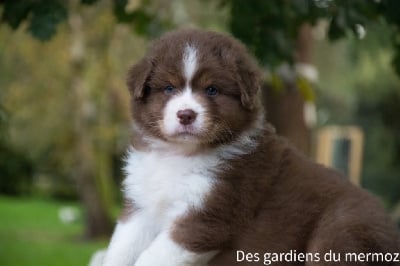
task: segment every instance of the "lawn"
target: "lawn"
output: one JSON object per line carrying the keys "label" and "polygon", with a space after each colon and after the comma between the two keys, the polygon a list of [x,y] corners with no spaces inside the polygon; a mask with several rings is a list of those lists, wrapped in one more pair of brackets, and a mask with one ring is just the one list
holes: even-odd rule
{"label": "lawn", "polygon": [[67,206],[71,206],[79,209],[77,204],[62,203],[49,200],[0,197],[0,265],[9,266],[56,266],[87,265],[93,252],[106,246],[106,241],[88,242],[83,241],[81,237],[82,236],[83,226],[81,220],[72,223],[66,224],[61,221],[58,216],[60,208]]}

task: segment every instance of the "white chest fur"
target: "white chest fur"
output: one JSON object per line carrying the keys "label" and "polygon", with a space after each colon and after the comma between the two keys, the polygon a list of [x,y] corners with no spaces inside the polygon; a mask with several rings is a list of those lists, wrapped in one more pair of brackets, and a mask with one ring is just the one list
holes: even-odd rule
{"label": "white chest fur", "polygon": [[132,200],[137,207],[157,216],[157,220],[165,222],[174,216],[181,214],[189,207],[200,207],[205,197],[210,191],[215,181],[213,172],[221,161],[217,156],[209,155],[186,156],[157,151],[144,152],[132,150],[128,153],[127,164],[125,169],[127,177],[124,183],[125,195],[129,200]]}
{"label": "white chest fur", "polygon": [[116,265],[126,266],[130,265],[141,266],[155,265],[154,266],[202,265],[216,253],[214,252],[203,254],[197,254],[186,250],[170,238],[170,231],[175,220],[180,216],[186,213],[189,207],[200,208],[207,194],[212,190],[215,179],[214,172],[222,160],[215,154],[192,156],[185,156],[173,154],[165,151],[156,150],[148,152],[139,151],[132,149],[128,153],[125,170],[127,176],[124,182],[125,196],[128,201],[132,201],[138,209],[127,221],[122,221],[118,223],[103,263],[107,266]]}
{"label": "white chest fur", "polygon": [[170,233],[175,220],[187,212],[189,208],[201,208],[205,198],[209,195],[218,179],[216,173],[218,169],[229,167],[229,160],[237,156],[251,152],[257,145],[250,136],[250,132],[241,136],[237,141],[229,145],[223,145],[209,152],[191,156],[185,156],[172,153],[168,147],[161,145],[157,142],[152,151],[139,151],[132,149],[128,152],[125,169],[126,177],[124,183],[125,197],[139,209],[126,221],[121,221],[117,225],[110,244],[103,262],[104,266],[118,265],[125,266],[131,265],[140,266],[146,266],[150,265],[161,266],[206,265],[207,261],[215,255],[217,251],[212,251],[200,254],[189,251],[171,238]]}

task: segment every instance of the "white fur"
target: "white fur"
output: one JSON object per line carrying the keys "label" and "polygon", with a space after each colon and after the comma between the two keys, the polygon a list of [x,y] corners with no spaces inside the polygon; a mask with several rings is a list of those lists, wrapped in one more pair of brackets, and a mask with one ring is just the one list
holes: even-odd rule
{"label": "white fur", "polygon": [[211,191],[217,179],[214,174],[217,169],[229,166],[228,160],[243,154],[250,153],[257,146],[252,137],[259,133],[261,125],[257,123],[254,129],[245,133],[235,142],[201,154],[190,156],[186,156],[173,151],[173,144],[157,140],[152,151],[139,151],[132,148],[128,152],[127,165],[125,169],[127,176],[124,182],[125,196],[140,209],[127,221],[118,223],[111,241],[108,251],[104,260],[104,265],[116,265],[120,266],[137,265],[168,265],[175,266],[198,265],[205,265],[218,251],[213,251],[203,254],[198,254],[186,250],[170,238],[170,231],[175,220],[187,212],[188,208],[201,208],[204,199]]}
{"label": "white fur", "polygon": [[[192,79],[197,67],[197,50],[188,44],[185,48],[183,56],[183,72],[186,82],[183,92],[175,96],[168,102],[163,111],[163,119],[160,123],[160,127],[164,134],[172,140],[177,141],[183,141],[185,142],[198,140],[193,135],[199,134],[204,127],[205,113],[205,107],[193,96],[192,89],[190,86],[190,82]],[[189,125],[182,125],[177,116],[179,110],[192,109],[197,115],[195,121]]]}
{"label": "white fur", "polygon": [[[191,89],[187,88],[181,94],[177,95],[170,99],[166,105],[164,110],[162,123],[161,128],[163,132],[166,136],[171,137],[177,140],[192,140],[189,135],[178,135],[184,133],[199,134],[204,127],[205,113],[205,109],[196,99],[193,95]],[[177,116],[178,111],[187,109],[190,109],[197,113],[197,117],[193,123],[189,125],[183,125],[179,122],[179,118]]]}
{"label": "white fur", "polygon": [[159,215],[162,210],[164,216],[168,216],[171,209],[184,208],[189,204],[195,207],[201,205],[203,198],[212,186],[213,176],[210,171],[221,162],[216,156],[210,155],[186,156],[166,151],[152,150],[154,151],[137,151],[133,149],[129,152],[126,169],[127,177],[124,183],[126,197],[134,202],[137,207],[156,211]]}
{"label": "white fur", "polygon": [[106,252],[106,250],[104,249],[100,249],[102,250],[97,250],[92,256],[89,262],[88,266],[100,266],[104,263],[103,262]]}
{"label": "white fur", "polygon": [[[198,254],[192,256],[188,250],[186,256],[182,248],[172,245],[172,240],[164,241],[156,240],[160,234],[169,235],[170,228],[177,217],[184,214],[189,207],[200,207],[204,198],[212,188],[214,179],[210,171],[220,162],[213,156],[204,156],[188,157],[161,151],[144,152],[131,149],[128,154],[126,170],[127,177],[124,183],[126,197],[140,209],[129,221],[118,223],[107,254],[104,265],[132,265],[146,249],[150,249],[143,258],[139,260],[137,265],[192,265],[178,263],[180,257],[184,254],[188,261],[201,259]],[[160,251],[152,245],[161,246],[163,250],[172,250],[177,252],[161,259]],[[176,256],[177,264],[171,259]],[[151,260],[152,264],[142,264]],[[168,260],[170,264],[165,264]]]}
{"label": "white fur", "polygon": [[142,251],[146,249],[156,236],[157,231],[159,230],[156,223],[148,222],[156,219],[153,214],[143,211],[138,211],[133,218],[126,222],[118,222],[111,240],[110,244],[103,262],[104,266],[109,266],[113,265],[123,266],[134,265],[134,263],[138,258]]}
{"label": "white fur", "polygon": [[184,51],[183,58],[183,65],[184,75],[186,79],[186,81],[187,87],[193,76],[197,67],[197,49],[192,46],[188,44],[187,44]]}

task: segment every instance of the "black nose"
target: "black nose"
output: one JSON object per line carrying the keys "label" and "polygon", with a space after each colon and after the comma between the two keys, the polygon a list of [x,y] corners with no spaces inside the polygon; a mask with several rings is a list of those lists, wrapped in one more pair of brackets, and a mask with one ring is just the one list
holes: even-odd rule
{"label": "black nose", "polygon": [[190,109],[185,109],[183,110],[179,110],[177,113],[177,117],[179,118],[179,122],[183,125],[187,125],[191,124],[195,121],[197,114],[197,113]]}

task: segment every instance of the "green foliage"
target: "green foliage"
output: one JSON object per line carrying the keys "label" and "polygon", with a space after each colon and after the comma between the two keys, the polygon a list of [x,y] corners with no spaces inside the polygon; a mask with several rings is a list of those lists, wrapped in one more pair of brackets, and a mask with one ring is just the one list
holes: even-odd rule
{"label": "green foliage", "polygon": [[[82,27],[87,42],[85,52],[85,61],[79,70],[85,78],[83,93],[86,100],[85,105],[86,109],[78,109],[73,87],[76,72],[72,71],[70,48],[72,36],[65,26],[60,28],[60,32],[48,42],[43,43],[35,41],[24,31],[13,32],[7,27],[0,27],[0,38],[9,41],[0,43],[0,68],[3,75],[0,74],[0,104],[10,113],[4,129],[9,133],[4,141],[8,149],[0,149],[0,154],[10,150],[16,155],[12,157],[4,155],[1,160],[0,178],[3,186],[10,184],[16,184],[26,175],[16,171],[12,170],[18,168],[12,159],[24,154],[34,166],[34,193],[59,198],[76,198],[76,160],[94,160],[93,167],[96,177],[111,179],[115,177],[110,174],[115,165],[107,162],[114,156],[120,156],[125,149],[129,130],[124,128],[129,113],[127,105],[128,93],[124,85],[123,74],[144,45],[141,39],[134,35],[125,27],[122,33],[113,35],[115,22],[110,6],[105,4],[88,7],[95,12],[81,12],[85,15]],[[77,152],[77,128],[76,119],[84,116],[87,121],[86,134],[96,157],[87,157]],[[121,170],[118,171],[114,176],[121,175]]]}
{"label": "green foliage", "polygon": [[[263,64],[274,67],[283,62],[294,62],[295,42],[300,26],[305,23],[315,24],[320,18],[329,21],[328,34],[329,39],[333,41],[347,37],[351,34],[360,36],[360,31],[364,29],[367,22],[386,23],[393,26],[392,44],[395,51],[392,64],[400,76],[400,19],[398,15],[400,8],[400,1],[394,0],[369,1],[361,0],[299,0],[293,1],[271,0],[267,1],[261,0],[244,1],[240,0],[220,0],[221,4],[230,6],[231,19],[230,26],[233,34],[246,43]],[[58,24],[66,19],[69,10],[65,5],[65,1],[57,0],[1,0],[0,5],[3,5],[3,13],[0,21],[7,23],[14,29],[18,28],[24,20],[28,21],[28,29],[33,36],[41,40],[47,40],[54,35]],[[171,28],[173,24],[170,17],[160,16],[158,8],[152,8],[156,1],[148,0],[142,1],[138,7],[131,11],[127,11],[128,0],[113,0],[113,12],[118,21],[132,25],[135,31],[142,35],[154,37]],[[80,0],[83,5],[94,5],[98,0]]]}
{"label": "green foliage", "polygon": [[30,160],[24,154],[20,153],[12,148],[10,146],[7,142],[7,125],[8,115],[0,100],[0,174],[0,194],[16,195],[27,194],[31,192],[33,166]]}
{"label": "green foliage", "polygon": [[296,38],[301,24],[308,23],[313,25],[322,18],[328,21],[328,36],[331,42],[351,36],[362,37],[362,32],[366,27],[368,23],[386,23],[392,26],[392,44],[395,52],[393,62],[394,67],[400,76],[400,17],[397,13],[400,9],[400,1],[394,0],[369,1],[361,0],[307,0],[291,1],[271,0],[267,1],[261,0],[248,1],[234,0],[220,0],[224,4],[228,4],[231,8],[231,20],[230,24],[233,34],[246,43],[263,64],[271,67],[275,67],[284,61],[293,63]]}
{"label": "green foliage", "polygon": [[[397,118],[400,113],[400,91],[397,87],[397,89],[389,91],[389,92],[382,96],[379,102],[378,108],[381,119],[385,127],[395,136],[393,146],[394,144],[394,152],[393,161],[391,162],[393,166],[397,166],[400,171],[400,166],[398,166],[398,162],[400,162],[400,120]],[[400,192],[399,194],[399,201],[400,199]]]}
{"label": "green foliage", "polygon": [[0,100],[0,142],[2,141],[5,133],[6,124],[7,120],[7,113],[2,104]]}
{"label": "green foliage", "polygon": [[42,0],[38,1],[34,0],[4,0],[0,3],[4,5],[1,21],[7,23],[14,29],[18,28],[24,20],[28,20],[28,29],[34,37],[43,40],[49,40],[56,32],[57,25],[67,18],[67,10],[62,1],[50,0]]}
{"label": "green foliage", "polygon": [[26,19],[27,19],[33,4],[33,1],[10,1],[2,0],[4,1],[0,1],[0,2],[4,7],[3,6],[3,11],[1,19],[2,22],[6,22],[7,23],[14,29],[18,28],[22,21]]}
{"label": "green foliage", "polygon": [[99,0],[81,0],[81,3],[84,4],[90,5],[93,4]]}
{"label": "green foliage", "polygon": [[37,3],[32,6],[30,22],[28,29],[35,37],[41,40],[47,40],[51,38],[56,32],[56,28],[59,23],[63,21],[67,18],[67,12],[65,8],[62,3],[52,0],[43,0]]}
{"label": "green foliage", "polygon": [[313,87],[313,86],[310,82],[310,81],[305,78],[300,76],[301,77],[297,77],[296,84],[298,89],[302,95],[304,100],[307,102],[315,102],[315,93]]}
{"label": "green foliage", "polygon": [[400,168],[399,164],[400,138],[400,125],[397,117],[400,112],[399,79],[390,66],[392,52],[390,44],[390,34],[393,28],[388,25],[375,23],[371,24],[367,23],[368,33],[361,41],[355,38],[339,42],[333,45],[325,40],[319,40],[314,43],[314,61],[319,71],[320,77],[317,88],[319,117],[321,125],[333,124],[340,125],[346,125],[350,124],[360,126],[364,132],[363,158],[361,176],[362,186],[380,197],[389,209],[400,200]]}
{"label": "green foliage", "polygon": [[385,202],[387,206],[392,207],[400,201],[400,167],[398,163],[400,160],[400,123],[397,116],[400,114],[400,90],[391,90],[378,96],[374,102],[369,101],[365,96],[360,96],[360,102],[357,108],[358,121],[368,133],[366,137],[364,174],[363,185],[368,189],[379,195]]}
{"label": "green foliage", "polygon": [[[22,22],[26,21],[28,25],[28,31],[36,38],[43,41],[49,40],[56,34],[57,28],[60,23],[67,19],[69,10],[66,1],[58,0],[0,0],[0,6],[3,5],[3,10],[1,18],[1,22],[6,23],[14,30],[20,27]],[[135,31],[139,34],[149,36],[157,36],[172,26],[166,19],[161,19],[157,14],[157,10],[151,10],[151,1],[145,1],[136,9],[130,12],[125,10],[129,0],[113,0],[113,12],[118,21],[122,23],[128,23],[132,25]],[[92,5],[99,0],[80,0],[83,5]]]}
{"label": "green foliage", "polygon": [[30,193],[32,185],[32,180],[33,168],[32,164],[28,158],[23,154],[16,151],[11,148],[4,143],[0,141],[0,171],[1,175],[0,180],[0,194],[15,195],[21,195]]}
{"label": "green foliage", "polygon": [[393,65],[396,72],[399,77],[400,75],[400,44],[396,45],[396,50],[393,57],[392,62]]}
{"label": "green foliage", "polygon": [[160,35],[167,30],[172,28],[172,24],[169,20],[158,15],[158,10],[152,8],[152,1],[142,1],[141,5],[131,11],[127,11],[126,8],[128,4],[128,0],[113,0],[113,11],[115,16],[119,22],[123,23],[127,23],[131,25],[137,34],[150,37],[156,37]]}
{"label": "green foliage", "polygon": [[134,20],[135,16],[135,12],[130,12],[132,13],[127,12],[125,8],[128,3],[128,0],[114,0],[113,3],[113,10],[114,14],[118,20],[118,21],[123,22],[131,22]]}
{"label": "green foliage", "polygon": [[288,1],[272,0],[268,1],[258,0],[252,1],[230,0],[232,1],[224,1],[231,6],[231,20],[230,25],[233,34],[247,44],[260,61],[264,64],[272,66],[276,66],[283,61],[293,62],[293,58],[294,44],[299,28],[303,22],[308,21],[315,23],[317,18],[322,16],[323,10],[316,7],[312,1]]}

